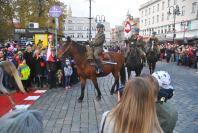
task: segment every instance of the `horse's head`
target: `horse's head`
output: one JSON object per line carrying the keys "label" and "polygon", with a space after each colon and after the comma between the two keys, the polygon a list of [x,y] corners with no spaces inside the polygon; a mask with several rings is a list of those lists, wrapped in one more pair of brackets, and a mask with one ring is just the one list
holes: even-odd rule
{"label": "horse's head", "polygon": [[138,56],[137,55],[137,49],[136,51],[137,48],[135,46],[130,48],[130,52],[129,56],[132,57]]}
{"label": "horse's head", "polygon": [[73,42],[69,36],[68,35],[66,43],[63,45],[58,54],[58,58],[61,58],[67,56],[65,55],[70,55],[71,53],[70,54],[71,50],[70,50],[72,46],[72,44]]}

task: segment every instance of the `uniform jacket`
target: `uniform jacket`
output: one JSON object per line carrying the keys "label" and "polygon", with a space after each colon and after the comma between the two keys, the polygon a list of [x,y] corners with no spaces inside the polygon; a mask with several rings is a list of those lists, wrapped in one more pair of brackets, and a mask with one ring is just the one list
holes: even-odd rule
{"label": "uniform jacket", "polygon": [[105,40],[105,36],[104,32],[98,32],[95,37],[95,39],[93,39],[93,40],[90,44],[92,45],[90,46],[99,47],[103,47],[103,44]]}

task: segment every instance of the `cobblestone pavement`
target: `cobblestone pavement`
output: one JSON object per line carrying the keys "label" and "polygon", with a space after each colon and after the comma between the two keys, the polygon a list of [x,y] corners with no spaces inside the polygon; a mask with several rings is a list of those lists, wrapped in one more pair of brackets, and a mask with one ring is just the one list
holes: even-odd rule
{"label": "cobblestone pavement", "polygon": [[[84,101],[82,103],[78,103],[77,99],[80,95],[80,91],[79,84],[74,85],[71,90],[66,92],[63,88],[61,88],[50,90],[39,99],[30,109],[37,109],[41,110],[43,114],[44,132],[47,133],[98,133],[100,124],[101,117],[103,112],[111,109],[116,103],[116,95],[110,95],[110,89],[114,79],[110,75],[105,77],[98,79],[99,84],[102,94],[102,100],[98,102],[95,97],[96,97],[96,93],[93,86],[92,82],[87,81]],[[169,101],[175,104],[178,110],[179,117],[174,133],[198,133],[198,73],[196,73],[197,70],[181,66],[177,66],[174,64],[169,64],[162,62],[158,62],[156,70],[165,70],[169,72],[172,78],[174,86],[176,90],[176,95]],[[143,73],[148,73],[148,68],[144,67]]]}

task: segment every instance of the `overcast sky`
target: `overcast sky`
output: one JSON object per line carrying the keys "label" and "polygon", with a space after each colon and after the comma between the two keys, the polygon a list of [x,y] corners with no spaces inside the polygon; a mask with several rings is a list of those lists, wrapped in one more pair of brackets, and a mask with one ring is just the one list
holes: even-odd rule
{"label": "overcast sky", "polygon": [[[106,21],[110,22],[112,28],[113,27],[116,25],[120,25],[121,24],[123,20],[125,20],[128,9],[132,16],[137,17],[139,17],[139,9],[140,5],[148,1],[149,0],[92,0],[92,17],[96,17],[96,15],[104,15],[106,20]],[[73,16],[82,17],[89,17],[89,0],[60,0],[62,1],[66,4],[71,6]]]}

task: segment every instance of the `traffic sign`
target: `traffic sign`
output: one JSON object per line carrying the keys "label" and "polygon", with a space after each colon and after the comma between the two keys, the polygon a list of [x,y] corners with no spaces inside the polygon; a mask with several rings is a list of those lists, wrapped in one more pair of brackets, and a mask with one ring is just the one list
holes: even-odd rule
{"label": "traffic sign", "polygon": [[53,17],[58,18],[62,13],[61,7],[59,6],[52,6],[49,11],[50,16]]}

